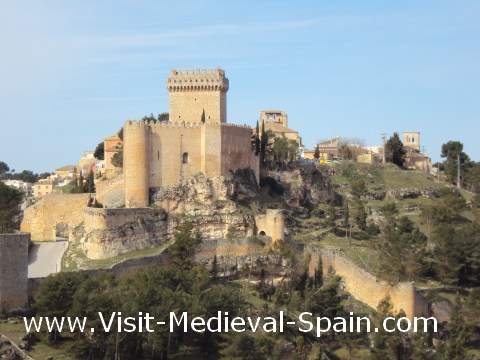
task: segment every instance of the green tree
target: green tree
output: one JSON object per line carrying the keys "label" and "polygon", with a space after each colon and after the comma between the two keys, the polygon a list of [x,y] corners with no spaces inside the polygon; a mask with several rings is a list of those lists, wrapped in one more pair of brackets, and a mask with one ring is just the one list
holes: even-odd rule
{"label": "green tree", "polygon": [[386,226],[383,233],[383,243],[380,250],[380,266],[386,278],[393,282],[397,282],[406,280],[410,281],[420,274],[424,263],[427,239],[425,235],[417,228],[414,227],[410,219],[403,215],[395,224]]}
{"label": "green tree", "polygon": [[[58,317],[66,316],[72,305],[73,301],[73,296],[78,288],[87,277],[87,275],[83,272],[62,272],[57,274],[48,276],[42,283],[36,297],[36,301],[33,307],[39,316]],[[50,340],[56,341],[58,333],[56,331],[51,334]]]}
{"label": "green tree", "polygon": [[345,226],[345,237],[348,237],[349,229],[350,231],[350,236],[351,234],[350,212],[349,209],[348,201],[346,198],[344,201],[343,224],[344,228]]}
{"label": "green tree", "polygon": [[460,296],[457,294],[456,300],[454,306],[452,310],[452,316],[450,321],[448,325],[448,339],[446,345],[446,350],[445,355],[446,359],[453,360],[462,360],[466,359],[466,353],[465,349],[468,341],[467,330],[463,314],[463,309]]}
{"label": "green tree", "polygon": [[214,256],[214,258],[212,263],[212,267],[210,272],[212,277],[214,280],[218,279],[219,269],[219,265],[216,253]]}
{"label": "green tree", "polygon": [[315,145],[314,156],[314,158],[318,160],[320,157],[320,150],[318,145]]}
{"label": "green tree", "polygon": [[10,233],[15,231],[19,229],[22,211],[21,212],[20,206],[24,198],[24,194],[20,191],[16,189],[10,187],[6,185],[2,182],[0,182],[0,233]]}
{"label": "green tree", "polygon": [[351,182],[351,188],[350,192],[355,198],[360,199],[361,197],[362,196],[366,194],[368,190],[366,185],[365,180],[360,178],[361,179],[353,179]]}
{"label": "green tree", "polygon": [[435,232],[434,240],[435,246],[433,253],[433,260],[436,271],[440,281],[446,284],[464,286],[478,286],[480,283],[480,239],[477,237],[480,232],[480,224],[468,224],[460,228],[456,228],[451,225],[441,225]]}
{"label": "green tree", "polygon": [[269,141],[267,134],[265,130],[265,123],[266,122],[262,121],[261,133],[260,138],[260,164],[263,165],[265,164],[266,155],[268,143]]}
{"label": "green tree", "polygon": [[122,126],[119,131],[117,133],[118,137],[123,141],[123,137],[124,129]]}
{"label": "green tree", "polygon": [[323,260],[321,255],[319,252],[318,256],[318,260],[317,265],[314,271],[313,285],[318,288],[322,287],[324,282],[323,275]]}
{"label": "green tree", "polygon": [[356,200],[353,202],[352,211],[352,219],[359,228],[363,231],[365,231],[367,226],[366,222],[367,218],[367,214],[364,201]]}
{"label": "green tree", "polygon": [[102,140],[97,146],[94,153],[94,157],[99,160],[104,160],[104,143]]}
{"label": "green tree", "polygon": [[87,178],[85,182],[83,192],[86,193],[94,193],[95,191],[95,189],[94,174],[92,170],[90,170],[87,176]]}
{"label": "green tree", "polygon": [[386,143],[385,147],[386,159],[390,162],[402,167],[403,165],[406,152],[403,144],[397,132],[395,132],[392,137],[390,137]]}
{"label": "green tree", "polygon": [[256,130],[254,140],[255,151],[255,155],[258,156],[260,154],[261,150],[261,145],[259,129],[259,123],[257,119],[256,126]]}
{"label": "green tree", "polygon": [[174,262],[177,266],[181,268],[190,269],[193,265],[193,258],[195,251],[196,247],[202,242],[201,234],[197,231],[195,231],[193,225],[190,223],[185,223],[178,227],[177,232],[174,237],[174,242],[169,248],[173,258]]}
{"label": "green tree", "polygon": [[0,161],[0,179],[3,178],[6,173],[10,171],[10,169],[8,165],[4,162]]}
{"label": "green tree", "polygon": [[163,112],[158,115],[158,121],[161,122],[168,122],[169,120],[169,113],[167,112]]}
{"label": "green tree", "polygon": [[[393,310],[393,306],[389,297],[382,299],[377,308],[377,315],[375,319],[376,324],[375,325],[380,330],[373,335],[373,343],[371,349],[371,360],[383,360],[387,359],[404,360],[408,360],[407,351],[404,346],[404,342],[403,337],[399,331],[397,330],[393,332],[387,332],[382,325],[384,320],[388,317],[395,317],[395,324],[399,318],[405,316],[404,312],[394,315]],[[392,327],[392,323],[388,324]]]}
{"label": "green tree", "polygon": [[119,167],[119,168],[123,167],[123,151],[120,151],[116,153],[112,156],[112,163],[115,167]]}
{"label": "green tree", "polygon": [[450,141],[442,145],[441,152],[441,157],[445,159],[444,164],[444,172],[450,182],[456,183],[457,178],[458,156],[460,159],[460,166],[462,174],[468,168],[470,164],[470,160],[467,154],[463,150],[463,144],[458,141]]}

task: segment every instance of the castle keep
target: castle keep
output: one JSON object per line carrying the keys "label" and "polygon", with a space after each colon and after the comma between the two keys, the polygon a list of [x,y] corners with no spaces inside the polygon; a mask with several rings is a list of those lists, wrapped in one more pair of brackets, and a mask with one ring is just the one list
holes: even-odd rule
{"label": "castle keep", "polygon": [[124,148],[125,202],[127,207],[134,208],[147,207],[150,203],[149,199],[150,189],[180,184],[184,178],[201,172],[209,178],[225,176],[240,169],[251,168],[259,178],[259,160],[252,150],[251,141],[252,131],[250,127],[230,124],[226,123],[226,94],[230,85],[223,69],[212,70],[171,70],[171,76],[167,80],[167,88],[170,95],[170,122],[149,123],[142,121],[126,121],[124,128]]}

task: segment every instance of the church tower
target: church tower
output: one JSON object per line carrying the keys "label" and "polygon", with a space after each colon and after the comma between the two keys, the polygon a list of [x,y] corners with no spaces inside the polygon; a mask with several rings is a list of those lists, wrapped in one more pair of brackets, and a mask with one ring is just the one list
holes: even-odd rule
{"label": "church tower", "polygon": [[183,123],[199,123],[204,120],[206,124],[213,123],[226,123],[226,94],[229,88],[229,81],[225,76],[225,71],[219,67],[214,70],[210,69],[182,70],[171,70],[169,79],[167,77],[167,88],[169,92],[169,115],[170,122]]}

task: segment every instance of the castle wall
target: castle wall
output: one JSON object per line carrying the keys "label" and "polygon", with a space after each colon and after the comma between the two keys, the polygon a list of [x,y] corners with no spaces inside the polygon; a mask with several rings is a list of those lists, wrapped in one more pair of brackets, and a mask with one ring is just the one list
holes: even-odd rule
{"label": "castle wall", "polygon": [[250,167],[254,170],[258,182],[259,174],[259,160],[251,149],[251,128],[247,126],[241,126],[226,124],[170,123],[158,123],[133,122],[127,121],[124,130],[125,142],[124,167],[126,206],[131,207],[143,207],[148,206],[148,188],[177,185],[182,179],[201,172],[209,178],[213,178],[221,175],[226,176],[229,172]]}
{"label": "castle wall", "polygon": [[[150,125],[149,130],[150,143],[149,152],[150,171],[149,178],[149,187],[158,187],[175,185],[179,183],[181,177],[187,177],[202,171],[201,164],[202,164],[201,139],[202,126],[195,124],[156,123]],[[188,154],[188,160],[184,164],[183,157],[184,153]]]}
{"label": "castle wall", "polygon": [[31,237],[33,241],[55,241],[56,237],[56,228],[57,224],[64,224],[68,226],[68,237],[72,238],[74,229],[83,222],[83,210],[86,206],[89,198],[92,194],[51,194],[44,197],[35,204],[25,209],[24,216],[20,228],[22,232],[31,233]]}
{"label": "castle wall", "polygon": [[227,175],[229,170],[234,171],[241,169],[251,167],[257,176],[257,182],[259,179],[259,162],[255,161],[260,157],[256,156],[252,157],[253,151],[251,151],[251,135],[252,133],[250,128],[245,126],[230,126],[222,126],[221,131],[221,147],[220,151],[222,166],[221,175]]}
{"label": "castle wall", "polygon": [[386,282],[380,281],[371,274],[357,266],[340,253],[334,250],[305,247],[304,252],[311,255],[311,259],[309,271],[312,275],[318,262],[318,255],[322,256],[324,274],[327,273],[330,266],[335,270],[336,274],[342,277],[346,291],[350,293],[353,297],[375,309],[376,309],[380,301],[389,296],[395,311],[397,312],[403,309],[409,319],[413,319],[414,316],[428,315],[428,303],[418,294],[413,283],[409,282],[399,283],[393,287]]}
{"label": "castle wall", "polygon": [[9,311],[17,309],[24,308],[27,302],[28,278],[28,248],[30,240],[30,234],[0,234],[0,311]]}

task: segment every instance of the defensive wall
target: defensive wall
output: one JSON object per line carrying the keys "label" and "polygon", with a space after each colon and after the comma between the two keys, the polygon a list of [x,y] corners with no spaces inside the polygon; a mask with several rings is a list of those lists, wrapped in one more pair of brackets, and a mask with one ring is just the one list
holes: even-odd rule
{"label": "defensive wall", "polygon": [[[224,239],[220,240],[211,240],[203,241],[197,248],[194,261],[198,263],[211,264],[215,255],[226,273],[231,271],[234,267],[238,270],[247,264],[251,267],[261,264],[272,263],[276,264],[281,263],[281,258],[270,253],[271,238],[267,237],[260,237],[254,240],[250,238],[246,238],[229,240]],[[159,267],[171,265],[171,258],[168,248],[159,254],[145,257],[128,259],[120,262],[109,268],[103,269],[84,270],[87,274],[94,276],[102,272],[113,272],[117,278],[134,274],[135,272],[151,266]],[[30,298],[34,298],[38,291],[44,278],[30,278],[28,281],[28,294]]]}
{"label": "defensive wall", "polygon": [[123,172],[114,177],[109,179],[97,181],[95,183],[96,192],[95,195],[96,199],[103,205],[108,208],[116,208],[125,206],[124,179]]}
{"label": "defensive wall", "polygon": [[27,303],[28,253],[28,249],[30,241],[30,234],[0,234],[0,312],[6,312],[24,308]]}
{"label": "defensive wall", "polygon": [[33,241],[55,241],[57,233],[57,227],[60,226],[67,229],[67,235],[70,240],[73,236],[75,228],[83,222],[83,211],[87,204],[89,199],[93,194],[51,194],[44,197],[35,204],[25,209],[24,215],[20,229],[23,232],[30,233]]}
{"label": "defensive wall", "polygon": [[124,128],[124,137],[125,141],[124,156],[125,194],[127,207],[145,207],[149,205],[148,201],[149,188],[177,185],[185,178],[201,172],[208,177],[226,176],[230,170],[234,172],[239,169],[253,168],[258,182],[259,178],[259,160],[251,148],[251,128],[247,126],[235,125],[223,123],[175,123],[135,121],[126,121]]}
{"label": "defensive wall", "polygon": [[380,301],[389,296],[395,311],[397,312],[403,309],[409,319],[413,319],[414,316],[429,315],[429,309],[427,301],[418,293],[413,282],[402,282],[395,285],[391,285],[386,282],[380,280],[368,272],[362,269],[355,264],[338,251],[333,249],[317,248],[306,245],[304,252],[311,255],[311,259],[309,269],[309,271],[312,275],[318,262],[319,255],[322,257],[324,274],[331,267],[335,270],[336,274],[342,277],[345,290],[350,293],[353,297],[375,309],[376,309]]}

